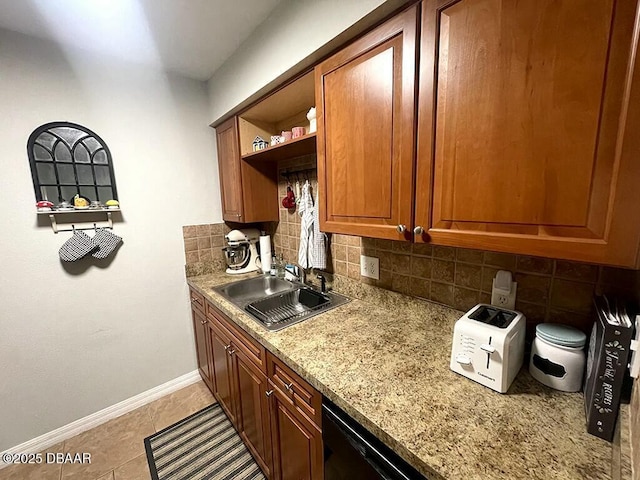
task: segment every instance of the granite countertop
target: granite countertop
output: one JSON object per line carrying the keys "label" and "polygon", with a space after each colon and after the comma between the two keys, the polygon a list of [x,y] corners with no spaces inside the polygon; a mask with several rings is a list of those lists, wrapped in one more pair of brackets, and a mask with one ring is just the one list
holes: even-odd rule
{"label": "granite countertop", "polygon": [[212,287],[241,279],[220,273],[188,278],[189,285],[201,293],[248,333],[291,367],[318,390],[387,444],[429,478],[464,479],[619,479],[620,472],[612,474],[612,444],[586,433],[582,394],[560,392],[547,388],[532,378],[525,368],[520,372],[507,394],[500,394],[452,372],[449,366],[453,324],[463,313],[443,306],[363,285],[340,288],[336,283],[336,291],[352,295],[352,302],[277,332],[269,332],[241,310],[213,291]]}

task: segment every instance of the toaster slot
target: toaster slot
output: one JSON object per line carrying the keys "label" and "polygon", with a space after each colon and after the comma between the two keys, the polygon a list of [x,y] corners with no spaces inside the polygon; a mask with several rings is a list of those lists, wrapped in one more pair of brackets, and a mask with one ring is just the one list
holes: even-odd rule
{"label": "toaster slot", "polygon": [[487,307],[483,306],[475,311],[469,318],[490,325],[503,329],[508,327],[510,324],[516,317],[515,313],[495,308]]}

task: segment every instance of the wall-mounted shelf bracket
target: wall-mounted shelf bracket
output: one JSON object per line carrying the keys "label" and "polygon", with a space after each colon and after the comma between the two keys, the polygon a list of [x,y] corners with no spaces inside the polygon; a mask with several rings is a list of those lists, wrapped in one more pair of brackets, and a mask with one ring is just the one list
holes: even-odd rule
{"label": "wall-mounted shelf bracket", "polygon": [[112,216],[114,212],[120,212],[120,209],[92,209],[90,210],[54,211],[42,212],[38,212],[38,215],[47,215],[50,221],[53,232],[56,233],[65,231],[86,230],[101,228],[106,228],[113,229],[113,218]]}

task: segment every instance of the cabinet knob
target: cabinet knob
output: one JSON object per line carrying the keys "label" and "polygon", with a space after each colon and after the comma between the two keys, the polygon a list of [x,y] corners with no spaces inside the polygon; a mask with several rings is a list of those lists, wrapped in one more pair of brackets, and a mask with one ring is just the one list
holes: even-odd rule
{"label": "cabinet knob", "polygon": [[406,230],[406,225],[402,224],[399,224],[396,229],[398,233],[404,233]]}
{"label": "cabinet knob", "polygon": [[285,389],[286,389],[292,392],[292,390],[293,382],[292,382],[288,384],[286,384],[284,385]]}
{"label": "cabinet knob", "polygon": [[231,349],[226,352],[231,356],[235,353],[235,350],[233,349]]}
{"label": "cabinet knob", "polygon": [[191,301],[193,303],[199,303],[198,299],[196,298],[192,298]]}
{"label": "cabinet knob", "polygon": [[227,351],[231,346],[231,344],[224,346],[224,350]]}
{"label": "cabinet knob", "polygon": [[203,325],[204,325],[208,322],[206,320],[202,320],[199,322]]}
{"label": "cabinet knob", "polygon": [[273,389],[268,391],[267,390],[266,395],[267,397],[271,396],[273,394],[274,390]]}
{"label": "cabinet knob", "polygon": [[422,226],[416,226],[414,229],[414,234],[418,235],[422,235],[420,234],[424,233],[424,230]]}

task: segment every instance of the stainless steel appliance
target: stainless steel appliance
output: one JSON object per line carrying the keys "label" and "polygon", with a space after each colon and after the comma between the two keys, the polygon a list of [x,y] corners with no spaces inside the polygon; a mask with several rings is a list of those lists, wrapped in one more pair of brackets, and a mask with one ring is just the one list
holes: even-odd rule
{"label": "stainless steel appliance", "polygon": [[501,393],[506,392],[523,364],[525,333],[525,316],[520,312],[509,310],[492,305],[478,304],[470,310],[455,323],[450,364],[451,370]]}
{"label": "stainless steel appliance", "polygon": [[258,270],[258,266],[259,258],[256,246],[260,237],[260,232],[256,229],[247,229],[245,230],[233,230],[224,236],[228,245],[222,249],[225,255],[225,259],[228,267],[225,273],[232,274],[239,274],[251,272]]}
{"label": "stainless steel appliance", "polygon": [[427,480],[424,476],[337,406],[323,397],[322,416],[323,439],[325,456],[324,461],[324,480],[341,480],[345,478],[353,480]]}

